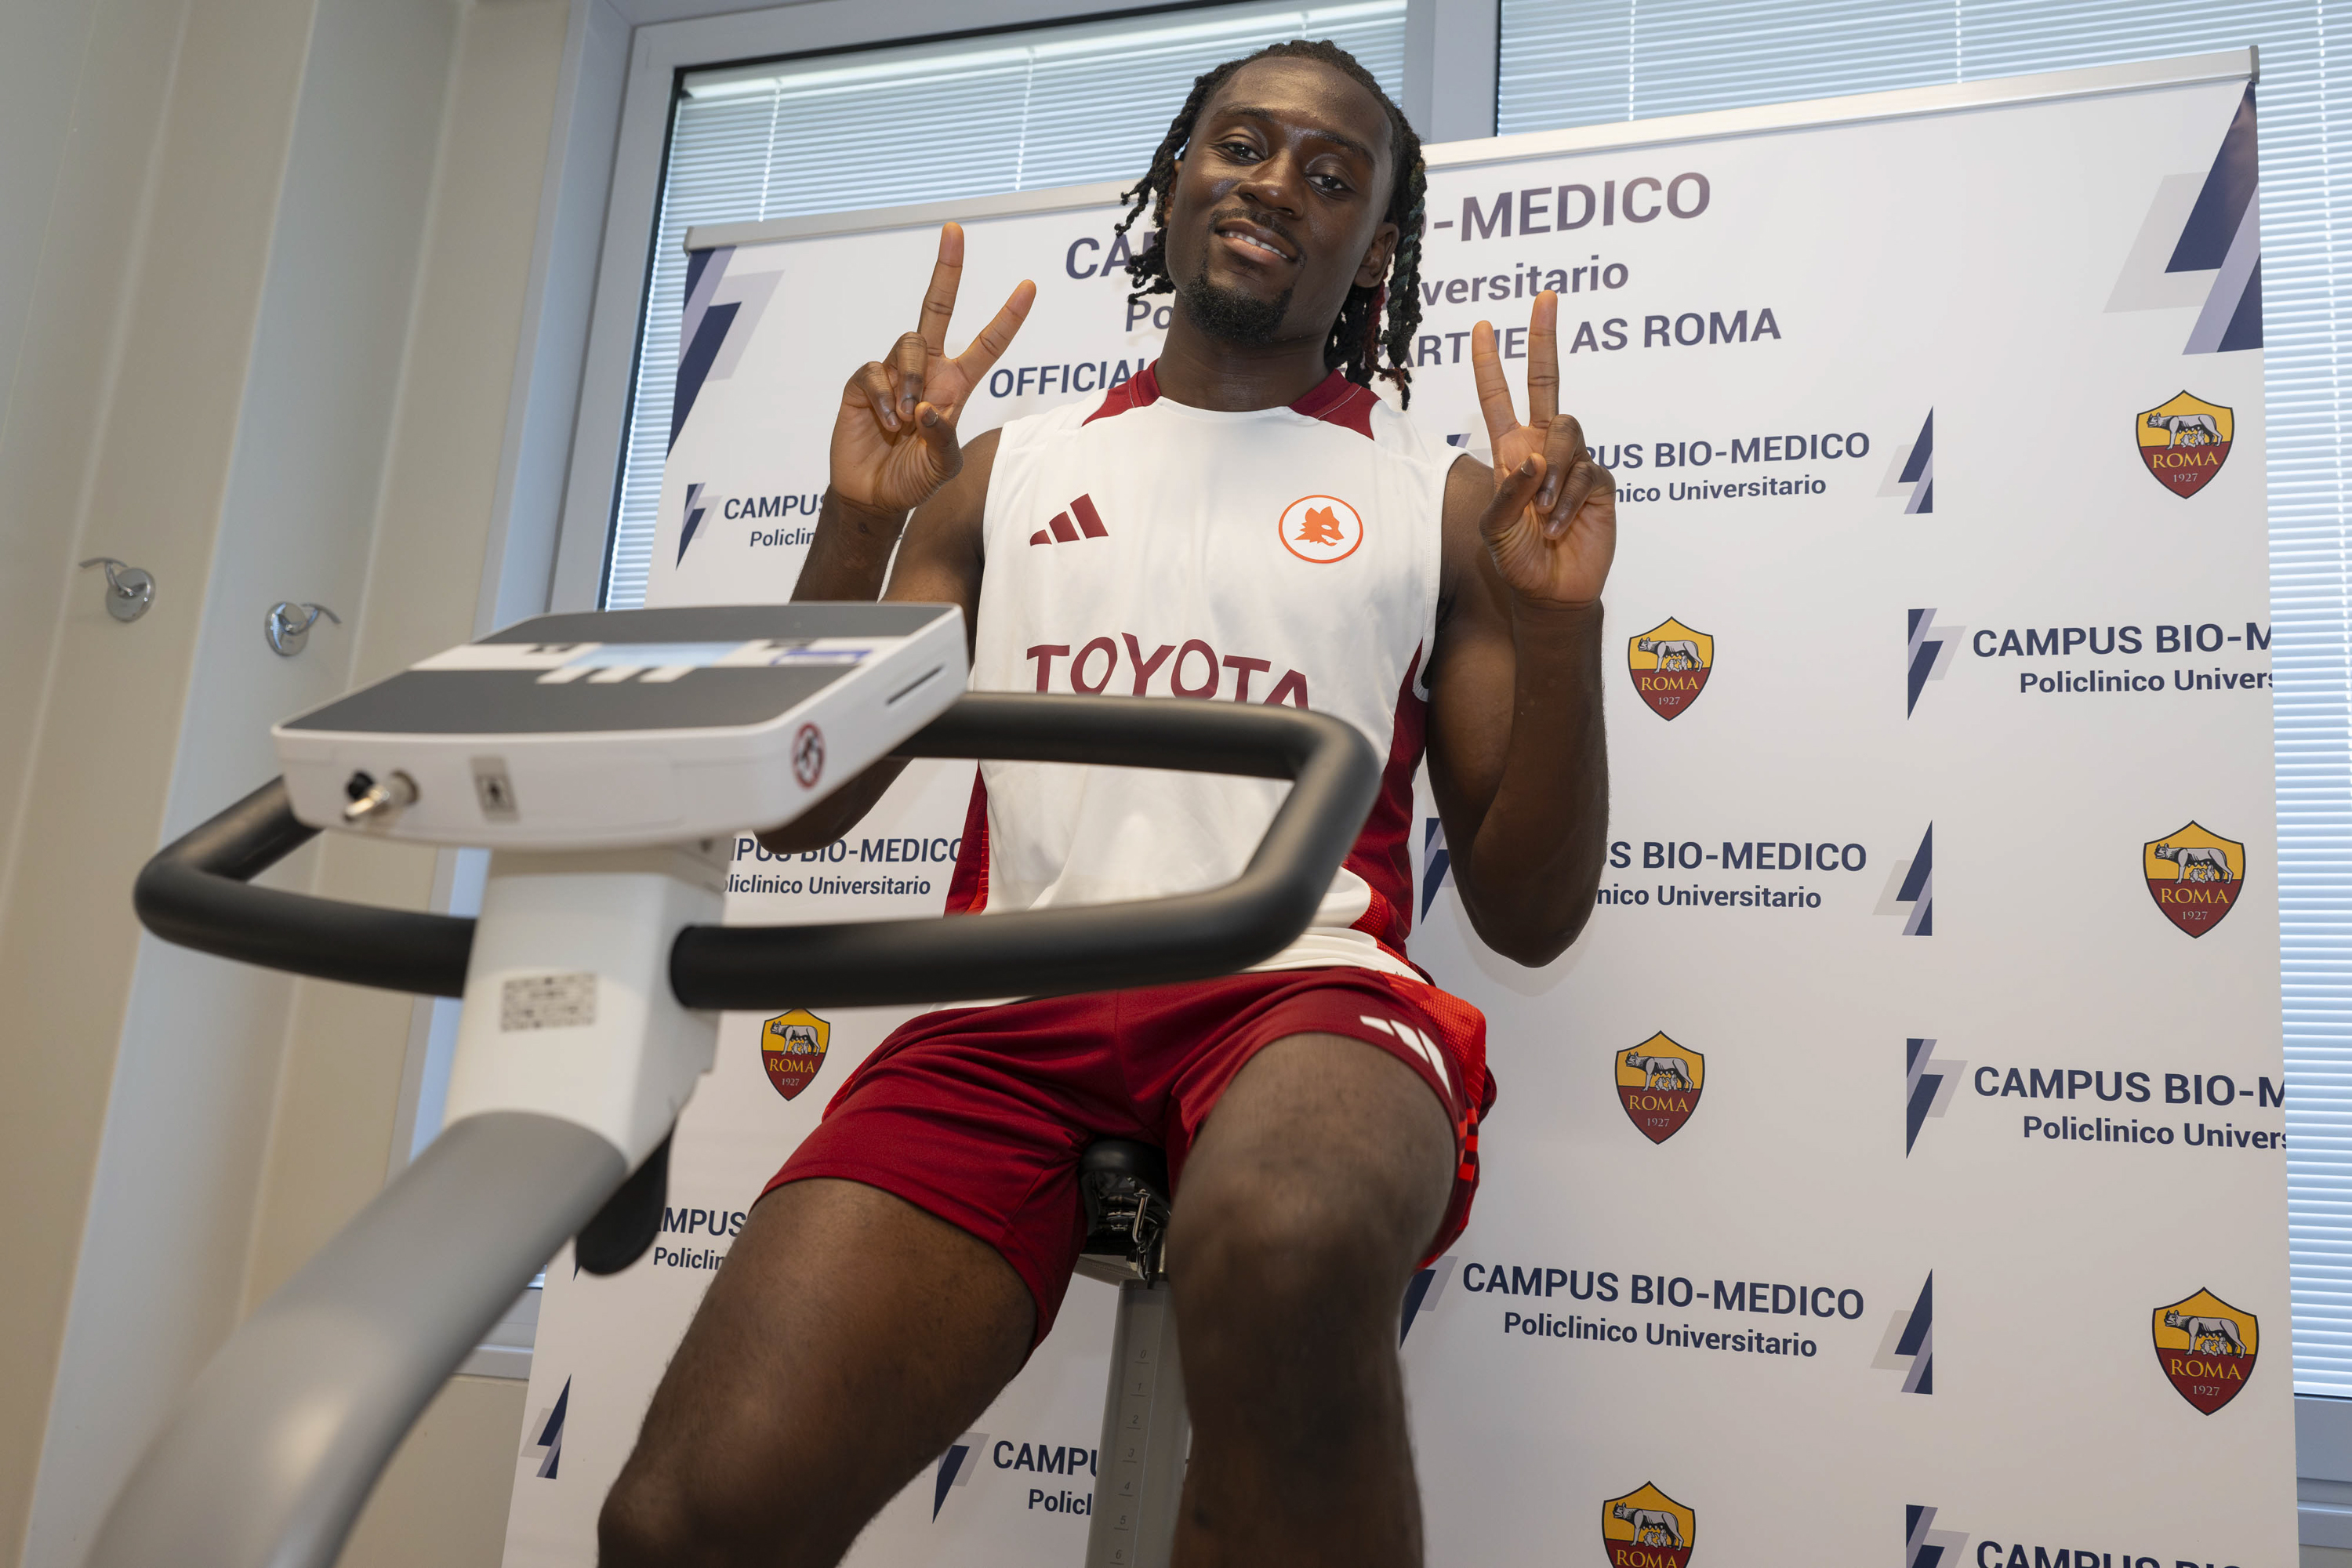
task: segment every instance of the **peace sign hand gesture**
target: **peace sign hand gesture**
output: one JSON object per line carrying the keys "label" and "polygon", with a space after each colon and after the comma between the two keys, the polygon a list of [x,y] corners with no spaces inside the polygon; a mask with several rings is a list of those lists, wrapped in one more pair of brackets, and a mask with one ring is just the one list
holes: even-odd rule
{"label": "peace sign hand gesture", "polygon": [[884,361],[870,361],[857,370],[845,384],[830,448],[831,484],[840,499],[866,509],[903,515],[959,473],[963,462],[955,426],[968,397],[1009,346],[1034,303],[1036,287],[1027,279],[1017,285],[1002,309],[959,358],[949,359],[944,348],[963,267],[963,234],[959,225],[948,222],[941,230],[937,262],[922,303],[919,329],[901,335]]}
{"label": "peace sign hand gesture", "polygon": [[1528,334],[1528,371],[1529,422],[1518,424],[1491,324],[1481,321],[1473,331],[1474,379],[1494,452],[1495,495],[1480,520],[1480,529],[1501,577],[1518,597],[1532,604],[1579,609],[1598,601],[1613,557],[1616,526],[1613,478],[1591,458],[1579,420],[1558,411],[1557,295],[1547,289],[1535,299]]}

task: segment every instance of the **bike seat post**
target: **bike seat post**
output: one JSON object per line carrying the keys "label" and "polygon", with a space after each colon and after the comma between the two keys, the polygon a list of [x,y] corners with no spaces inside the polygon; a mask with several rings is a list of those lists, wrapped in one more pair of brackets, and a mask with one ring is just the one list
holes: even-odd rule
{"label": "bike seat post", "polygon": [[1171,1288],[1162,1271],[1162,1246],[1169,1208],[1164,1157],[1141,1144],[1107,1140],[1089,1147],[1081,1160],[1081,1184],[1089,1228],[1079,1271],[1118,1284],[1118,1295],[1086,1562],[1088,1568],[1165,1568],[1171,1560],[1190,1440]]}

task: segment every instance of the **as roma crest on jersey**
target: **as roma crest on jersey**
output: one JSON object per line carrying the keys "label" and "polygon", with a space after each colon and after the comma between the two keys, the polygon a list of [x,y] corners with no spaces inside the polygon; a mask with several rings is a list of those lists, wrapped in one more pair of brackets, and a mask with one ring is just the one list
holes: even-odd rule
{"label": "as roma crest on jersey", "polygon": [[1602,1540],[1611,1568],[1686,1568],[1695,1542],[1695,1512],[1647,1482],[1634,1492],[1605,1501],[1602,1506]]}
{"label": "as roma crest on jersey", "polygon": [[1671,617],[1659,626],[1629,640],[1629,665],[1634,688],[1644,702],[1661,717],[1671,721],[1685,711],[1705,689],[1713,663],[1714,641],[1708,635],[1693,630]]}
{"label": "as roma crest on jersey", "polygon": [[1614,1054],[1614,1075],[1619,1098],[1636,1129],[1656,1144],[1674,1135],[1692,1114],[1703,1090],[1705,1069],[1703,1056],[1679,1045],[1661,1032],[1636,1047]]}
{"label": "as roma crest on jersey", "polygon": [[2184,391],[2168,402],[2135,416],[2138,454],[2153,476],[2170,491],[2184,498],[2196,494],[2219,473],[2228,457],[2233,436],[2233,419],[2231,408],[2203,401]]}
{"label": "as roma crest on jersey", "polygon": [[1362,542],[1366,527],[1357,509],[1344,500],[1326,495],[1310,495],[1291,502],[1278,518],[1278,533],[1286,548],[1296,557],[1317,564],[1332,563],[1349,557]]}
{"label": "as roma crest on jersey", "polygon": [[816,1077],[824,1060],[829,1040],[830,1025],[808,1011],[796,1009],[765,1020],[761,1027],[761,1045],[762,1061],[769,1079],[782,1097],[788,1101],[797,1097]]}
{"label": "as roma crest on jersey", "polygon": [[2252,1377],[2258,1352],[2258,1322],[2255,1315],[2232,1307],[2210,1293],[2201,1289],[2188,1299],[2153,1310],[2152,1324],[2156,1354],[2167,1378],[2189,1404],[2203,1414],[2210,1414],[2231,1402]]}
{"label": "as roma crest on jersey", "polygon": [[2244,845],[2222,838],[2192,821],[2177,831],[2144,845],[2144,867],[2148,888],[2160,911],[2180,930],[2197,938],[2212,930],[2228,914],[2242,889],[2247,868]]}

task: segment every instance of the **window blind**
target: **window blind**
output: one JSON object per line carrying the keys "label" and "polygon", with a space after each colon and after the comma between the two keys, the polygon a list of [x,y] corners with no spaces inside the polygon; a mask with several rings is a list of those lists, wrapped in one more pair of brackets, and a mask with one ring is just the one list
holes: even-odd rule
{"label": "window blind", "polygon": [[2346,7],[2308,0],[1502,0],[1497,126],[1509,132],[2090,66],[2257,45],[2273,664],[2295,1382],[2299,1392],[2352,1398],[2352,746],[2347,743],[2352,711],[2352,531],[2346,529],[2347,468],[2343,447],[2352,354],[2345,346],[2352,120],[2334,89],[2352,36]]}
{"label": "window blind", "polygon": [[[1139,176],[1197,76],[1223,61],[1286,37],[1330,38],[1355,55],[1397,100],[1403,97],[1405,0],[1360,0],[1327,5],[1234,5],[999,35],[955,42],[743,66],[685,75],[679,84],[657,220],[602,604],[613,609],[643,603],[668,434],[686,271],[685,232],[697,225],[848,211]],[[878,322],[877,352],[895,328]]]}

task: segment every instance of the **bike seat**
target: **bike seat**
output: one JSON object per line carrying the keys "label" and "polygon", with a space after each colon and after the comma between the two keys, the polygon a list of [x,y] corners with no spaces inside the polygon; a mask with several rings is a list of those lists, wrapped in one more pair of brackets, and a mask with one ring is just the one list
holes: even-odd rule
{"label": "bike seat", "polygon": [[1079,1158],[1079,1190],[1087,1229],[1075,1271],[1108,1283],[1137,1281],[1149,1286],[1163,1272],[1163,1241],[1171,1203],[1164,1152],[1130,1139],[1100,1139],[1089,1145]]}

